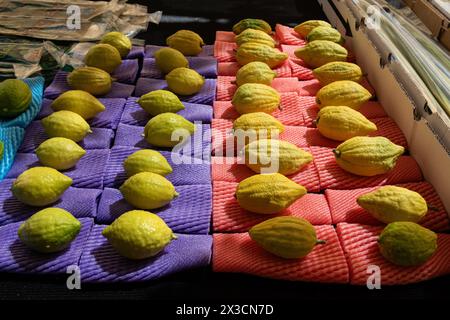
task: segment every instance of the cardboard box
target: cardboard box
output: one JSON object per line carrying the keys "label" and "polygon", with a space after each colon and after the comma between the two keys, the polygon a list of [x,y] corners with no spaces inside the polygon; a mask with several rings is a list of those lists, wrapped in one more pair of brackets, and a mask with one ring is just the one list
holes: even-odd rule
{"label": "cardboard box", "polygon": [[449,50],[450,50],[450,29],[448,29],[446,30],[441,32],[441,34],[439,36],[439,40],[443,45],[445,47]]}
{"label": "cardboard box", "polygon": [[432,33],[433,37],[438,37],[441,32],[441,29],[447,29],[449,23],[447,19],[433,4],[426,0],[417,0],[413,5],[412,9],[415,13],[425,25]]}

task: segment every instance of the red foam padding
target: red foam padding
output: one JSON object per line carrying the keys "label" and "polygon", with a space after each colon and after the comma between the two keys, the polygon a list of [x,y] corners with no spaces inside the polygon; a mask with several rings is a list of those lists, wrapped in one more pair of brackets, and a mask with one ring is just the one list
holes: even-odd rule
{"label": "red foam padding", "polygon": [[335,160],[334,155],[331,148],[315,147],[310,148],[314,158],[314,163],[317,168],[319,176],[321,190],[328,189],[340,189],[340,190],[379,186],[389,184],[395,184],[413,182],[419,182],[423,180],[422,174],[420,168],[415,160],[410,156],[402,156],[398,158],[396,165],[392,170],[385,174],[369,177],[358,176],[345,171],[339,167]]}
{"label": "red foam padding", "polygon": [[[368,212],[357,204],[356,200],[361,195],[373,191],[379,187],[363,188],[351,190],[335,190],[329,189],[325,191],[331,212],[333,224],[344,222],[351,223],[356,223],[368,225],[383,225],[383,223],[376,219]],[[429,205],[435,208],[435,210],[430,209],[425,217],[420,222],[420,224],[430,229],[437,231],[442,231],[449,230],[450,226],[449,221],[449,217],[441,200],[431,184],[427,182],[401,184],[397,185],[417,192],[423,196]]]}
{"label": "red foam padding", "polygon": [[231,62],[236,61],[235,58],[235,51],[237,50],[237,46],[236,43],[230,42],[219,41],[215,41],[214,46],[214,56],[217,60],[219,62]]}
{"label": "red foam padding", "polygon": [[[236,74],[240,67],[238,63],[236,62],[219,62],[218,65],[218,75],[221,76],[236,76]],[[292,76],[291,67],[288,59],[283,64],[273,69],[277,74],[277,77],[290,77]]]}
{"label": "red foam padding", "polygon": [[416,267],[404,267],[395,265],[386,260],[380,253],[377,241],[379,235],[384,227],[355,224],[341,223],[337,225],[336,230],[345,253],[350,270],[350,283],[358,285],[366,285],[368,277],[372,274],[368,272],[368,266],[379,266],[381,274],[381,287],[384,285],[396,285],[420,282],[450,273],[450,234],[438,234],[438,248],[434,255],[423,265]]}
{"label": "red foam padding", "polygon": [[295,32],[293,28],[279,24],[277,24],[275,28],[276,35],[279,40],[280,44],[296,45],[297,47],[306,44],[306,43],[305,39],[301,38],[303,37],[296,32]]}
{"label": "red foam padding", "polygon": [[213,253],[212,266],[214,272],[226,272],[245,273],[270,278],[297,281],[307,281],[337,283],[347,283],[349,279],[348,267],[336,233],[332,226],[315,226],[318,238],[325,240],[327,243],[323,245],[318,245],[305,257],[301,259],[286,259],[280,258],[266,251],[249,238],[248,233],[220,234],[213,234]]}
{"label": "red foam padding", "polygon": [[235,42],[235,34],[231,31],[216,31],[216,41],[229,42]]}
{"label": "red foam padding", "polygon": [[[219,157],[215,156],[211,158],[211,174],[213,182],[218,181],[234,182],[237,183],[255,174],[255,173],[239,160],[234,157]],[[302,185],[310,192],[317,192],[320,190],[320,186],[318,177],[318,173],[314,163],[310,163],[300,171],[287,177]],[[307,148],[304,148],[305,151],[311,151]]]}

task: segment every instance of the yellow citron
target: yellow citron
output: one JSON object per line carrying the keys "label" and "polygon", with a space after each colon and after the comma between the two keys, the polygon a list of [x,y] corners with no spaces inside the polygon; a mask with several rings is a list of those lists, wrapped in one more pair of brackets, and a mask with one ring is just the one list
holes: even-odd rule
{"label": "yellow citron", "polygon": [[270,68],[274,68],[280,65],[288,58],[287,54],[269,46],[258,43],[250,42],[246,42],[241,45],[237,50],[235,56],[238,63],[242,66],[254,61],[265,62]]}
{"label": "yellow citron", "polygon": [[243,114],[233,122],[233,130],[236,132],[241,129],[242,133],[247,133],[250,137],[253,133],[257,138],[258,137],[265,134],[265,137],[270,137],[274,133],[279,134],[284,131],[284,125],[278,120],[269,114],[262,112],[253,112],[251,113]]}
{"label": "yellow citron", "polygon": [[118,50],[114,47],[108,44],[97,44],[90,48],[87,53],[84,60],[87,66],[94,67],[98,68],[107,72],[108,73],[112,73],[117,67],[121,65],[122,61],[121,56]]}
{"label": "yellow citron", "polygon": [[105,43],[110,45],[116,48],[119,52],[122,58],[126,57],[130,51],[132,47],[132,44],[129,38],[125,35],[120,32],[110,32],[105,35],[101,39],[100,43]]}
{"label": "yellow citron", "polygon": [[167,38],[166,42],[168,46],[181,52],[182,54],[190,56],[197,55],[202,51],[202,47],[204,43],[203,39],[196,33],[192,31],[188,30],[180,30],[175,33]]}
{"label": "yellow citron", "polygon": [[295,50],[294,55],[301,59],[309,66],[313,68],[319,67],[327,63],[337,61],[346,61],[348,53],[346,49],[340,45],[334,42],[326,40],[316,40],[310,42],[306,45]]}
{"label": "yellow citron", "polygon": [[189,63],[185,56],[179,51],[175,49],[171,48],[163,48],[158,50],[154,53],[155,61],[158,68],[164,73],[168,73],[173,70],[180,67],[188,67]]}
{"label": "yellow citron", "polygon": [[154,150],[148,149],[144,149],[135,152],[126,158],[123,165],[128,177],[129,177],[141,172],[151,172],[165,176],[173,172],[172,168],[165,157],[159,152]]}
{"label": "yellow citron", "polygon": [[278,74],[274,71],[265,63],[257,61],[253,61],[243,66],[237,71],[236,78],[236,85],[240,86],[246,83],[258,83],[267,85],[271,85],[272,81]]}
{"label": "yellow citron", "polygon": [[245,43],[249,42],[258,43],[272,47],[275,47],[276,43],[274,39],[264,31],[253,29],[246,29],[237,36],[236,37],[236,44],[239,46]]}
{"label": "yellow citron", "polygon": [[339,141],[344,141],[356,136],[365,136],[376,131],[377,130],[377,126],[358,111],[345,106],[329,106],[320,109],[315,123],[320,133],[327,138]]}
{"label": "yellow citron", "polygon": [[333,150],[338,165],[343,169],[351,173],[362,176],[372,176],[386,173],[394,167],[399,156],[403,154],[404,148],[391,142],[390,140],[384,137],[354,137],[340,144],[337,148]]}
{"label": "yellow citron", "polygon": [[306,38],[309,42],[317,40],[326,40],[334,42],[339,44],[343,44],[345,42],[345,38],[341,35],[339,31],[333,28],[325,26],[318,26],[310,31]]}
{"label": "yellow citron", "polygon": [[316,98],[316,102],[320,108],[327,106],[347,106],[353,109],[358,110],[360,106],[369,100],[372,96],[369,91],[359,84],[353,81],[345,80],[333,82],[321,88],[317,93]]}
{"label": "yellow citron", "polygon": [[165,147],[173,147],[186,139],[195,132],[195,125],[178,114],[170,113],[162,113],[149,120],[144,129],[144,136],[147,142],[154,146]]}
{"label": "yellow citron", "polygon": [[308,20],[296,26],[293,30],[305,38],[306,38],[311,31],[315,28],[319,26],[323,26],[331,28],[332,26],[328,22],[321,20]]}
{"label": "yellow citron", "polygon": [[104,111],[105,107],[99,100],[89,93],[81,90],[70,90],[65,92],[52,102],[51,107],[54,111],[58,111],[65,110],[74,112],[78,114],[85,119],[90,119],[94,117],[99,113]]}
{"label": "yellow citron", "polygon": [[255,83],[246,83],[239,87],[235,93],[232,100],[232,105],[234,106],[238,113],[243,114],[256,112],[260,112],[271,113],[279,107],[281,99],[278,91],[269,86],[263,84]]}
{"label": "yellow citron", "polygon": [[235,196],[240,206],[249,211],[262,214],[272,214],[277,213],[287,208],[298,199],[307,193],[307,189],[278,173],[273,173],[271,174],[257,174],[241,181],[237,187]]}
{"label": "yellow citron", "polygon": [[232,27],[233,32],[238,35],[244,31],[244,30],[251,29],[260,30],[268,34],[271,34],[272,32],[271,26],[265,21],[261,19],[257,19],[247,18],[248,19],[243,19],[241,20]]}
{"label": "yellow citron", "polygon": [[56,138],[51,138],[43,142],[39,146],[35,151],[36,155],[41,163],[45,166],[51,167],[60,170],[64,170],[69,169],[75,166],[80,159],[86,154],[86,151],[73,141],[69,139],[60,137],[54,137]]}
{"label": "yellow citron", "polygon": [[356,82],[360,82],[362,79],[362,72],[361,68],[357,65],[353,63],[337,61],[338,62],[330,62],[319,67],[313,70],[314,77],[319,80],[320,84],[324,86],[336,81],[347,80]]}
{"label": "yellow citron", "polygon": [[79,115],[71,111],[62,110],[53,113],[47,117],[42,120],[42,124],[44,128],[46,134],[50,137],[61,137],[69,139],[78,142],[82,140],[87,134],[92,132],[88,123]]}
{"label": "yellow citron", "polygon": [[97,96],[103,95],[107,93],[111,90],[112,80],[110,74],[105,71],[98,68],[92,67],[82,67],[74,70],[67,76],[67,81],[70,87],[77,90],[82,90],[92,94],[92,95]]}
{"label": "yellow citron", "polygon": [[175,113],[184,109],[185,107],[177,96],[173,93],[169,91],[165,90],[154,90],[140,97],[137,102],[146,112],[153,116],[163,113],[170,112]]}
{"label": "yellow citron", "polygon": [[203,86],[205,82],[205,80],[199,73],[194,70],[182,67],[181,68],[177,68],[168,73],[165,78],[167,82],[168,88],[173,92],[180,95],[191,95],[199,92]]}

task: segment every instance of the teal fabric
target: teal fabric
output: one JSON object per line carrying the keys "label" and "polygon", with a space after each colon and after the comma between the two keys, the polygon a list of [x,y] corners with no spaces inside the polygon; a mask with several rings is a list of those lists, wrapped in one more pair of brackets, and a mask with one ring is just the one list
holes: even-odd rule
{"label": "teal fabric", "polygon": [[4,145],[3,157],[0,161],[0,181],[5,177],[12,165],[17,151],[23,140],[25,132],[24,128],[14,127],[8,128],[0,128],[0,141],[2,141]]}

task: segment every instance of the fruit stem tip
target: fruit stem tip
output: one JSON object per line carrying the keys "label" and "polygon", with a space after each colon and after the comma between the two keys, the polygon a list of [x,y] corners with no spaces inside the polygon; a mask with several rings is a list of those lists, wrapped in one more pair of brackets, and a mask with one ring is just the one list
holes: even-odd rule
{"label": "fruit stem tip", "polygon": [[318,239],[316,242],[316,244],[326,244],[326,242],[327,241],[323,240]]}

